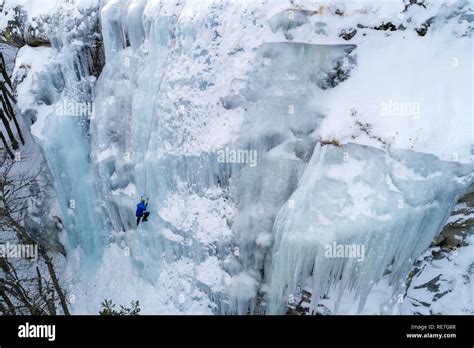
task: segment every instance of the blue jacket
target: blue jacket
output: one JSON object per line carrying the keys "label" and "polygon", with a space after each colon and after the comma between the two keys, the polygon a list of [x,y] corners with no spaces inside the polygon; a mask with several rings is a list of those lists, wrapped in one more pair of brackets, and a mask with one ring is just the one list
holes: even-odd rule
{"label": "blue jacket", "polygon": [[146,210],[148,203],[140,202],[141,203],[137,204],[136,215],[136,217],[139,217],[143,215],[143,214]]}

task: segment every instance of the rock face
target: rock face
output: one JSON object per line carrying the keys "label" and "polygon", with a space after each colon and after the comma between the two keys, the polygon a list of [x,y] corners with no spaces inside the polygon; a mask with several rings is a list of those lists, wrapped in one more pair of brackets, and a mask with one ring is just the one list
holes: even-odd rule
{"label": "rock face", "polygon": [[[288,305],[288,309],[286,313],[288,315],[295,315],[299,316],[304,315],[309,315],[310,311],[311,293],[307,291],[300,288],[297,294],[296,299],[290,300]],[[332,314],[331,310],[322,304],[318,304],[314,315],[330,315]]]}
{"label": "rock face", "polygon": [[470,192],[464,195],[459,201],[447,223],[438,237],[424,255],[417,260],[407,280],[407,288],[405,299],[410,312],[417,314],[474,314],[474,308],[472,301],[472,288],[474,260],[474,188],[472,186]]}
{"label": "rock face", "polygon": [[[49,47],[53,45],[62,45],[58,42],[54,42],[57,31],[65,31],[76,32],[73,26],[69,28],[58,27],[58,23],[61,22],[60,16],[72,16],[65,8],[64,12],[58,11],[49,15],[44,15],[37,17],[30,18],[22,6],[17,6],[10,9],[2,9],[0,6],[0,15],[9,15],[9,11],[13,12],[12,19],[8,20],[7,24],[3,29],[0,36],[0,43],[16,48],[20,48],[26,45],[33,47],[45,46]],[[105,57],[102,38],[100,34],[101,30],[96,9],[89,9],[85,16],[89,24],[84,27],[92,27],[91,33],[85,40],[87,43],[84,48],[90,56],[92,61],[91,68],[91,74],[97,77],[99,76],[105,63]],[[73,21],[72,18],[68,25],[72,25]]]}
{"label": "rock face", "polygon": [[356,35],[357,31],[357,30],[353,28],[349,28],[351,29],[343,30],[341,31],[340,36],[341,37],[345,40],[347,41],[351,39]]}
{"label": "rock face", "polygon": [[26,14],[22,11],[22,7],[18,6],[12,9],[0,11],[0,13],[5,12],[7,15],[9,10],[14,12],[13,19],[9,20],[7,26],[3,30],[0,36],[0,42],[7,44],[14,47],[19,48],[25,45],[25,42],[23,34],[25,29],[24,27],[26,19]]}
{"label": "rock face", "polygon": [[454,251],[455,249],[466,245],[465,240],[474,226],[474,192],[470,192],[461,198],[458,205],[452,213],[451,217],[438,238],[433,242],[433,246],[438,246],[442,248],[447,248]]}
{"label": "rock face", "polygon": [[41,46],[50,46],[51,43],[48,37],[47,29],[51,24],[51,18],[48,16],[36,18],[28,19],[27,15],[22,6],[17,6],[13,8],[5,11],[5,15],[7,15],[9,11],[14,11],[13,18],[9,20],[7,26],[4,28],[0,37],[0,42],[7,44],[14,47],[20,48],[25,45],[36,47]]}

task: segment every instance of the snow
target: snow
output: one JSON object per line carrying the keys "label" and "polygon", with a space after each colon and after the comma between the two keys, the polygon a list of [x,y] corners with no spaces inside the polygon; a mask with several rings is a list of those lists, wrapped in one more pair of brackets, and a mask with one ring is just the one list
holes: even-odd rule
{"label": "snow", "polygon": [[[6,0],[3,8],[13,8],[17,6],[22,6],[27,13],[29,18],[38,17],[44,15],[48,15],[54,13],[58,6],[59,0]],[[84,0],[80,0],[77,2],[81,2]]]}
{"label": "snow", "polygon": [[210,288],[210,290],[216,293],[221,292],[225,290],[225,286],[230,282],[230,276],[224,271],[220,267],[220,262],[217,257],[213,256],[208,258],[202,263],[196,267],[196,273],[197,271],[196,279]]}
{"label": "snow", "polygon": [[242,272],[230,278],[229,285],[229,295],[233,302],[232,307],[236,309],[239,313],[243,314],[246,312],[248,304],[257,294],[259,283],[257,278],[255,274],[250,274],[246,272]]}
{"label": "snow", "polygon": [[255,243],[258,245],[264,247],[270,247],[272,243],[272,238],[271,234],[267,233],[262,233],[256,238]]}
{"label": "snow", "polygon": [[[415,276],[410,287],[407,292],[407,301],[404,301],[402,310],[406,313],[420,312],[423,314],[431,314],[436,315],[448,313],[459,315],[474,314],[473,292],[472,285],[472,265],[474,262],[474,239],[472,233],[464,240],[468,245],[451,252],[449,256],[438,260],[433,260],[429,262],[425,261],[421,272]],[[436,283],[439,287],[437,292],[432,292],[421,286],[440,276]],[[424,308],[418,304],[422,302],[429,304],[429,308]],[[429,252],[425,252],[420,260],[429,256]]]}
{"label": "snow", "polygon": [[190,283],[192,268],[192,264],[186,260],[181,260],[172,264],[162,272],[156,281],[156,285],[145,280],[137,274],[135,266],[129,252],[125,249],[113,244],[105,250],[103,261],[94,274],[86,279],[77,279],[73,270],[69,276],[75,281],[86,281],[88,286],[73,288],[69,296],[73,296],[74,301],[72,305],[73,313],[81,313],[98,314],[100,310],[100,304],[106,299],[111,299],[114,303],[128,305],[131,301],[139,300],[141,310],[140,314],[166,314],[180,312],[184,314],[213,314],[210,308],[211,304],[206,298],[206,294],[198,290]]}
{"label": "snow", "polygon": [[[25,11],[30,19],[37,17],[43,16],[50,15],[54,13],[59,9],[61,4],[67,3],[67,1],[57,0],[5,0],[4,7],[5,9],[13,8],[17,6],[22,6]],[[80,10],[98,7],[100,3],[100,0],[75,0],[73,4],[76,9]]]}
{"label": "snow", "polygon": [[163,203],[163,207],[158,214],[165,220],[177,228],[184,230],[192,231],[198,241],[205,245],[231,237],[232,233],[227,222],[232,216],[232,211],[228,208],[224,198],[213,199],[206,197],[201,197],[195,194],[186,195],[174,194]]}
{"label": "snow", "polygon": [[[34,103],[35,99],[33,92],[35,89],[35,83],[38,83],[38,74],[45,71],[54,53],[52,49],[47,47],[37,47],[23,46],[18,52],[16,57],[13,78],[22,81],[18,86],[16,90],[18,102],[17,104],[20,109],[26,110]],[[48,113],[47,109],[40,105],[37,109],[36,117],[37,121],[31,128],[31,133],[36,137],[40,139],[45,139],[42,132],[45,125],[45,119]]]}
{"label": "snow", "polygon": [[117,156],[118,152],[118,150],[115,146],[111,146],[111,147],[104,150],[97,154],[97,161],[101,162],[113,156]]}
{"label": "snow", "polygon": [[111,194],[114,195],[118,195],[122,194],[130,197],[134,197],[137,195],[137,191],[135,185],[131,183],[129,183],[125,188],[121,189],[117,189],[112,191]]}
{"label": "snow", "polygon": [[183,243],[185,239],[183,237],[172,232],[171,230],[165,228],[161,230],[161,235],[162,233],[163,237],[171,241],[173,241],[179,243]]}
{"label": "snow", "polygon": [[[468,40],[442,40],[438,38],[423,41],[419,39],[414,42],[395,38],[390,43],[376,44],[366,43],[358,47],[358,57],[359,65],[351,79],[342,88],[335,92],[334,99],[338,101],[337,109],[333,109],[334,115],[341,115],[336,118],[329,116],[330,124],[323,124],[321,132],[323,137],[335,136],[340,139],[350,135],[343,133],[341,124],[350,122],[350,110],[355,107],[363,121],[372,125],[375,133],[390,142],[391,146],[432,153],[445,160],[458,160],[469,163],[472,122],[472,118],[466,117],[470,112],[471,74],[470,53]],[[410,114],[399,116],[381,116],[380,111],[381,104],[395,99],[398,103],[419,103],[421,111],[420,116],[414,119]],[[371,90],[360,88],[369,74],[371,78]],[[427,89],[426,84],[433,80],[433,76],[443,82]],[[446,45],[452,46],[447,50],[433,53],[434,47],[446,47]],[[465,63],[455,67],[451,64],[454,57]],[[370,45],[378,49],[364,49],[364,45]],[[382,59],[385,64],[374,64]],[[424,69],[418,69],[421,63]],[[371,55],[364,58],[364,54]],[[412,51],[418,52],[415,56]],[[460,92],[451,93],[455,90]]]}

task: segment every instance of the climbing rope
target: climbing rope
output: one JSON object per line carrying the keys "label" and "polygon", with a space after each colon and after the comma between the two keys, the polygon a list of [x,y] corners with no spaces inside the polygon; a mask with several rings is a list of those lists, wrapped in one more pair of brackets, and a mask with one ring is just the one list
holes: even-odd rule
{"label": "climbing rope", "polygon": [[173,28],[172,39],[172,43],[169,47],[163,68],[163,70],[160,78],[156,95],[155,95],[152,112],[152,117],[148,136],[144,162],[144,192],[146,197],[147,191],[147,161],[151,137],[155,115],[156,104],[157,100],[166,71],[166,67],[168,66],[168,62],[176,43],[176,37],[177,39],[176,32],[178,26],[179,26],[181,15],[186,4],[186,0],[184,0],[181,8],[179,12],[177,17],[176,22]]}

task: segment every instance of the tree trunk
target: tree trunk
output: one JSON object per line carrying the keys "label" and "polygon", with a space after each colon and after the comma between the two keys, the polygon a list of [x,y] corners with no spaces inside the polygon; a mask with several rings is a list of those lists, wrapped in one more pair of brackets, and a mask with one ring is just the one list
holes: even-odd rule
{"label": "tree trunk", "polygon": [[0,130],[0,139],[1,139],[5,149],[8,154],[12,160],[16,157],[14,155],[11,151],[2,132]]}
{"label": "tree trunk", "polygon": [[15,150],[17,150],[19,148],[18,143],[12,131],[9,123],[7,118],[6,118],[4,113],[1,109],[0,111],[0,117],[3,123],[9,137],[12,144],[12,148]]}

